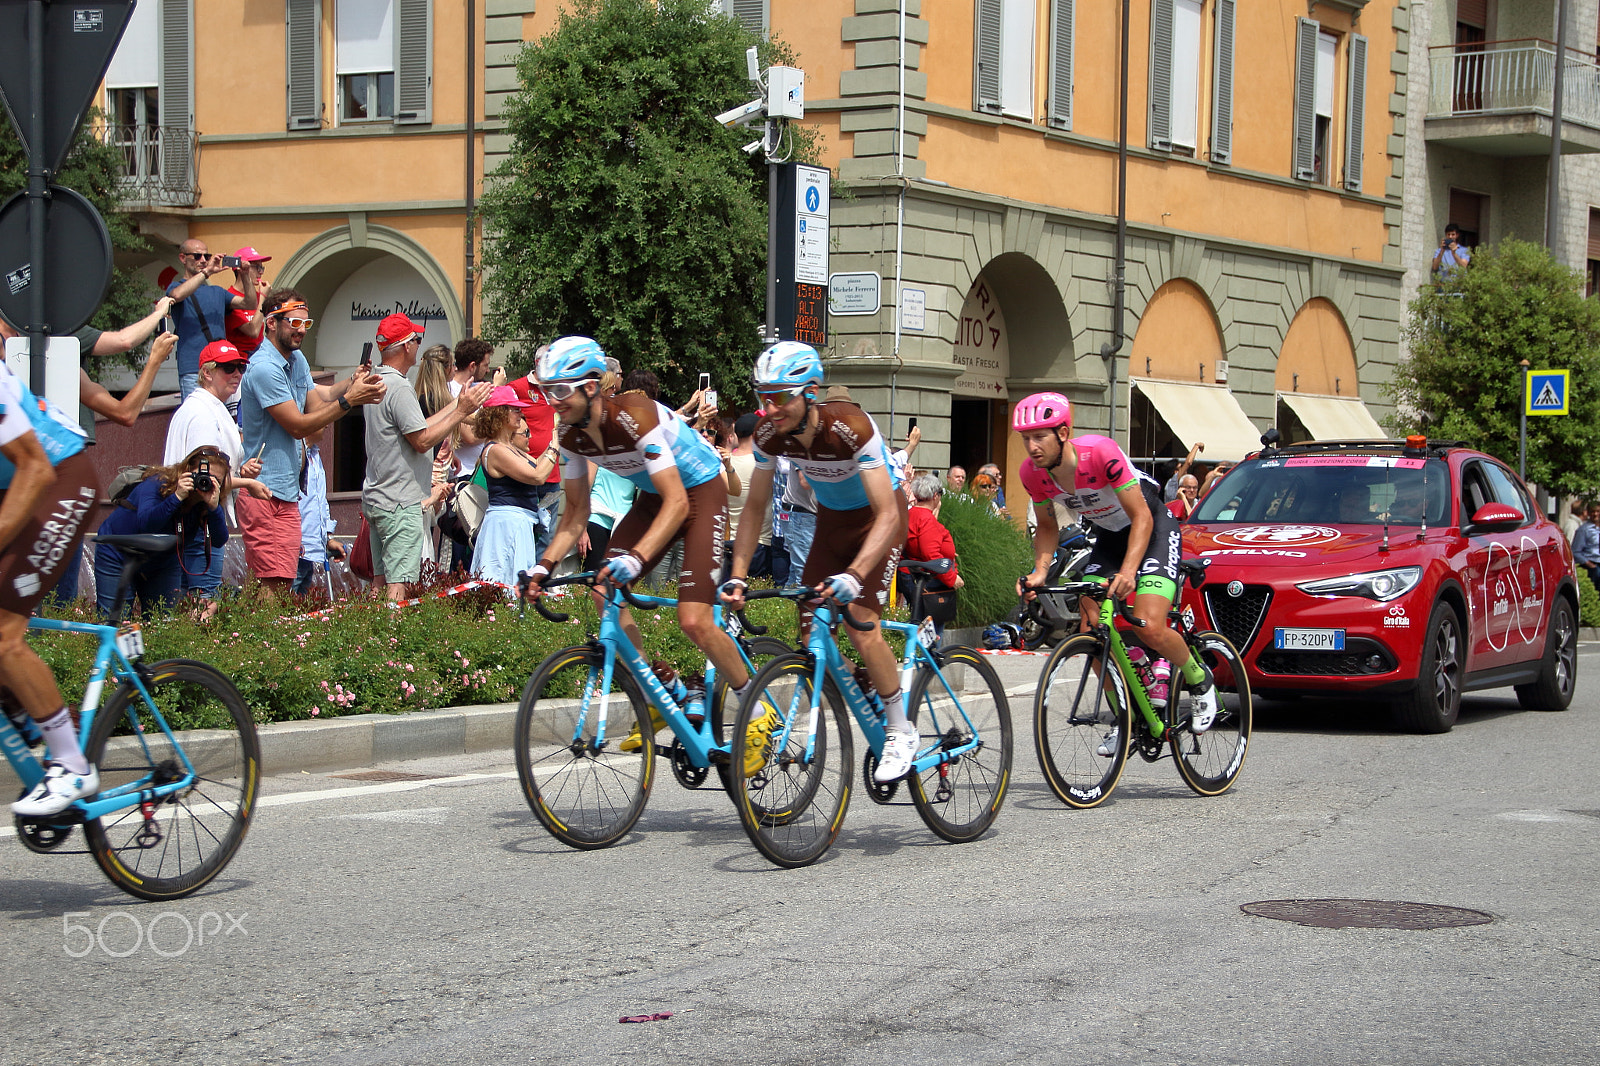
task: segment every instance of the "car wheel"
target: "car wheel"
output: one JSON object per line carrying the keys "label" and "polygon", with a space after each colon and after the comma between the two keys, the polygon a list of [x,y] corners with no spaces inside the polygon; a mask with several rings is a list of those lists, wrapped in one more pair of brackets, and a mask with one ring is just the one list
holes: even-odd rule
{"label": "car wheel", "polygon": [[1520,706],[1529,710],[1562,711],[1569,707],[1575,688],[1576,650],[1577,628],[1571,605],[1564,597],[1558,596],[1550,617],[1547,644],[1538,680],[1534,683],[1516,686],[1515,690]]}
{"label": "car wheel", "polygon": [[1416,684],[1411,694],[1394,705],[1394,717],[1400,728],[1419,733],[1442,733],[1450,731],[1456,722],[1459,712],[1465,653],[1461,624],[1453,608],[1441,601],[1435,607],[1430,618]]}

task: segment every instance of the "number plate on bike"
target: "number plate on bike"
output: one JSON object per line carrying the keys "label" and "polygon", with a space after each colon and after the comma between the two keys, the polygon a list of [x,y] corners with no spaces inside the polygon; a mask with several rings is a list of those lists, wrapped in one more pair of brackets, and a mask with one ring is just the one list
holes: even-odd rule
{"label": "number plate on bike", "polygon": [[937,645],[939,638],[934,624],[930,618],[926,618],[918,625],[918,638],[925,647],[932,648]]}
{"label": "number plate on bike", "polygon": [[1341,651],[1345,649],[1345,629],[1295,628],[1274,628],[1274,649],[1279,650],[1306,650]]}
{"label": "number plate on bike", "polygon": [[125,658],[132,659],[142,657],[145,651],[141,628],[135,624],[119,630],[116,639],[118,649]]}

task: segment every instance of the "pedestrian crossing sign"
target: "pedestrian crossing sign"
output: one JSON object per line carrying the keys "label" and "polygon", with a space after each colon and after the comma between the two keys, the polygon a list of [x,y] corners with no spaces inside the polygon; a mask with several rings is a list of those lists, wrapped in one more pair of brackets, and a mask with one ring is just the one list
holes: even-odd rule
{"label": "pedestrian crossing sign", "polygon": [[1568,415],[1568,400],[1569,370],[1526,371],[1525,415]]}

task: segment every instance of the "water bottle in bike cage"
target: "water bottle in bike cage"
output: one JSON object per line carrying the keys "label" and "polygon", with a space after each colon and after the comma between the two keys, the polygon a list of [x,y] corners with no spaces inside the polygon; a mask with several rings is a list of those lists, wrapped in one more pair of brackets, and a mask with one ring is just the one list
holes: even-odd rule
{"label": "water bottle in bike cage", "polygon": [[[651,665],[656,677],[671,698],[681,706],[687,698],[688,690],[678,675],[677,671],[671,664],[661,660],[656,660]],[[702,703],[703,701],[703,685],[702,687]]]}
{"label": "water bottle in bike cage", "polygon": [[1148,690],[1153,683],[1155,677],[1153,664],[1142,647],[1130,646],[1127,650],[1127,655],[1137,674],[1142,685]]}
{"label": "water bottle in bike cage", "polygon": [[685,690],[685,695],[679,699],[684,714],[692,720],[703,718],[705,703],[705,684],[703,674],[685,675],[679,686]]}
{"label": "water bottle in bike cage", "polygon": [[5,712],[13,725],[21,735],[25,743],[30,747],[38,746],[43,740],[43,736],[36,722],[26,710],[7,699],[4,703]]}
{"label": "water bottle in bike cage", "polygon": [[883,714],[883,705],[881,697],[876,693],[869,674],[864,666],[857,666],[853,673],[853,677],[874,714],[881,718]]}

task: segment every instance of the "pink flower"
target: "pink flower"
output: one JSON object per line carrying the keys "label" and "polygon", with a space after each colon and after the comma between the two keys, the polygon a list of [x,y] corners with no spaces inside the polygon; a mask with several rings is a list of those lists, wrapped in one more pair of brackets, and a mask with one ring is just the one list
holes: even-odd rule
{"label": "pink flower", "polygon": [[316,716],[320,715],[320,706],[314,706],[310,711],[311,716]]}

